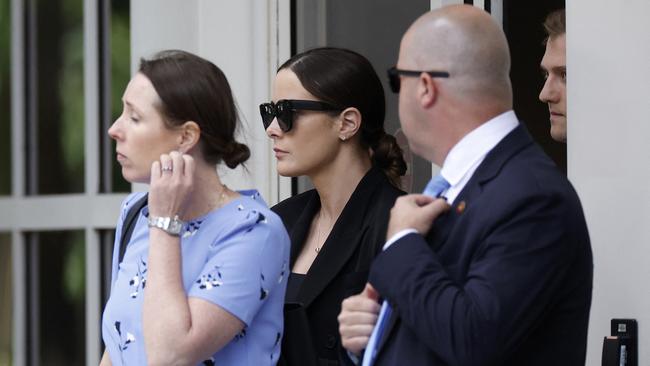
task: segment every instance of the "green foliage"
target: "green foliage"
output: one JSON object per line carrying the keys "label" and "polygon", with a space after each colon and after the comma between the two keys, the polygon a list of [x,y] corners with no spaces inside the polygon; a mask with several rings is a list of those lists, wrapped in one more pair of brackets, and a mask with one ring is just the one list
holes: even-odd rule
{"label": "green foliage", "polygon": [[62,108],[62,145],[64,161],[66,165],[66,171],[78,178],[83,176],[84,156],[84,86],[83,63],[84,59],[83,36],[83,25],[80,21],[76,27],[69,29],[64,35],[62,45],[64,49],[63,54],[61,78],[59,83]]}
{"label": "green foliage", "polygon": [[70,245],[67,245],[67,251],[64,258],[63,277],[63,285],[64,295],[70,303],[74,303],[81,304],[85,303],[85,250],[84,231],[76,231],[72,233],[69,241]]}

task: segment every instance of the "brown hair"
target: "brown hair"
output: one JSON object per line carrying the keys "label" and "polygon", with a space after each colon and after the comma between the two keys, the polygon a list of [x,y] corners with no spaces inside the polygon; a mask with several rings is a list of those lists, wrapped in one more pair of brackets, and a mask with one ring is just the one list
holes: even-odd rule
{"label": "brown hair", "polygon": [[362,120],[360,131],[360,140],[364,147],[372,149],[372,163],[381,169],[394,186],[400,188],[400,177],[406,173],[406,164],[402,156],[402,151],[393,136],[386,133],[384,129],[385,105],[385,98],[382,84],[369,61],[362,55],[347,49],[327,47],[313,49],[297,54],[284,63],[278,70],[288,69],[295,73],[304,88],[322,101],[326,102],[342,110],[349,107],[357,108],[361,114]]}
{"label": "brown hair", "polygon": [[193,54],[178,50],[166,50],[158,53],[150,60],[141,59],[139,71],[151,81],[162,102],[158,109],[163,116],[168,127],[172,128],[181,125],[187,121],[194,121],[199,125],[201,133],[199,146],[207,162],[216,164],[222,161],[230,168],[234,168],[248,159],[251,153],[247,146],[236,141],[234,135],[238,125],[238,114],[229,84],[223,72],[214,64]]}
{"label": "brown hair", "polygon": [[543,24],[547,36],[543,42],[546,43],[550,39],[560,36],[566,33],[565,9],[560,9],[552,12],[548,14]]}

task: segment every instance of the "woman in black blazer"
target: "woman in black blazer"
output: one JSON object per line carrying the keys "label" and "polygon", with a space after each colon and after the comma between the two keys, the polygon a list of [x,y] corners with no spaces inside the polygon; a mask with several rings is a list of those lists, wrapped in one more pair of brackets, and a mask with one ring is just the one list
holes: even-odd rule
{"label": "woman in black blazer", "polygon": [[336,48],[318,48],[293,56],[278,69],[273,89],[273,101],[260,106],[263,123],[269,137],[273,139],[279,175],[294,177],[303,175],[309,177],[315,188],[281,202],[272,208],[282,219],[291,237],[291,270],[285,304],[285,324],[280,365],[298,366],[321,365],[337,365],[341,351],[337,317],[343,299],[362,290],[366,282],[370,264],[384,244],[390,210],[398,196],[405,193],[398,189],[400,178],[406,171],[406,165],[394,137],[384,132],[385,99],[382,85],[369,61],[353,51]]}

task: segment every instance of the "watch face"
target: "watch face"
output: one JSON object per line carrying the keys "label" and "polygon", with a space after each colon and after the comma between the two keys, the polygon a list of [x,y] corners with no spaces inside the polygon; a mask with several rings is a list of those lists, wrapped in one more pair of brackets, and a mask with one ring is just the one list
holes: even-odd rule
{"label": "watch face", "polygon": [[150,216],[148,222],[149,226],[159,228],[168,233],[172,235],[179,235],[181,231],[184,224],[176,215],[173,219],[169,217],[160,217]]}
{"label": "watch face", "polygon": [[167,230],[166,231],[173,234],[177,235],[181,232],[183,224],[181,221],[175,218],[175,219],[171,221],[169,226]]}

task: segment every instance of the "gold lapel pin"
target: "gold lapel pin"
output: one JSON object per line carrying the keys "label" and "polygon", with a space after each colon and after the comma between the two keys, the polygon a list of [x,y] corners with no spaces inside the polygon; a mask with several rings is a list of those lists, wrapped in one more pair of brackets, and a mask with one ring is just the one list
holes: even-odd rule
{"label": "gold lapel pin", "polygon": [[456,212],[459,214],[463,213],[466,207],[466,203],[465,201],[461,201],[457,206],[456,208]]}

